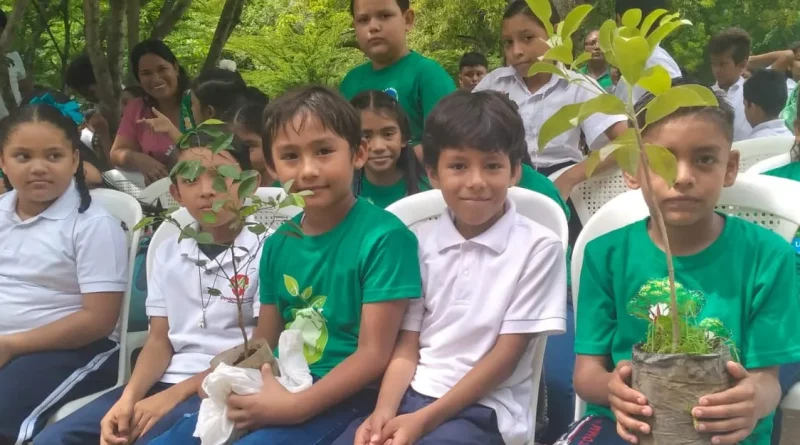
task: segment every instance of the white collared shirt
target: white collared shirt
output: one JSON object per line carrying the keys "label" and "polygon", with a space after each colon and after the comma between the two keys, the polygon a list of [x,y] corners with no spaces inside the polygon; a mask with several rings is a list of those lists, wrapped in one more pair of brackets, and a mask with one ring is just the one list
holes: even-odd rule
{"label": "white collared shirt", "polygon": [[[214,259],[209,259],[192,239],[185,239],[179,242],[177,236],[164,240],[157,248],[153,271],[148,277],[148,293],[146,303],[146,312],[149,317],[167,317],[169,325],[169,339],[175,352],[161,382],[175,384],[206,370],[210,365],[211,359],[219,353],[242,344],[243,340],[238,324],[238,313],[233,288],[225,276],[233,276],[233,263],[230,250],[226,249]],[[255,256],[243,273],[250,282],[243,296],[243,315],[248,337],[252,335],[260,307],[258,296],[258,270],[261,254],[261,244],[257,236],[245,228],[237,236],[233,246],[244,247]],[[236,257],[246,262],[249,255],[237,249]],[[210,296],[208,288],[218,289],[222,296]],[[204,328],[200,327],[204,304],[206,308]],[[199,261],[205,261],[206,272],[195,264]]]}
{"label": "white collared shirt", "polygon": [[[505,214],[485,233],[466,241],[454,226],[452,213],[447,211],[437,220],[425,224],[417,230],[424,297],[411,301],[402,329],[420,333],[420,357],[411,386],[416,392],[439,399],[448,392],[492,350],[499,335],[508,334],[532,334],[543,335],[564,333],[566,328],[566,268],[562,244],[552,231],[518,214],[513,203],[507,200]],[[494,409],[506,445],[523,445],[533,434],[529,410],[533,391],[539,391],[530,384],[533,347],[529,347],[520,359],[514,374],[478,403]]]}
{"label": "white collared shirt", "polygon": [[715,91],[723,94],[728,102],[733,108],[735,117],[734,122],[734,142],[742,140],[748,139],[752,133],[753,129],[750,125],[745,115],[743,94],[743,90],[745,79],[740,76],[736,83],[731,86],[727,92],[721,89],[717,83],[711,88]]}
{"label": "white collared shirt", "polygon": [[[473,91],[491,90],[506,93],[518,106],[525,128],[527,145],[533,164],[538,167],[547,167],[571,161],[579,162],[584,158],[580,148],[581,130],[585,134],[587,143],[591,149],[600,149],[609,142],[604,132],[616,123],[627,120],[624,116],[613,116],[601,114],[594,114],[581,124],[580,128],[573,128],[554,138],[542,151],[538,150],[539,131],[544,123],[564,106],[585,102],[599,95],[587,85],[582,86],[554,76],[535,93],[531,93],[524,81],[513,67],[502,67],[491,72],[477,85]],[[582,78],[595,83],[594,79],[584,75],[567,71],[574,78]]]}
{"label": "white collared shirt", "polygon": [[[652,54],[646,63],[645,68],[650,68],[654,66],[659,65],[666,69],[671,78],[674,79],[682,77],[682,73],[676,61],[672,58],[670,54],[659,45],[657,45]],[[614,94],[619,98],[627,103],[628,97],[629,85],[621,78],[615,89]],[[647,91],[637,85],[634,89],[633,99],[635,104]]]}
{"label": "white collared shirt", "polygon": [[783,120],[777,119],[761,123],[755,127],[754,127],[749,139],[768,137],[773,136],[792,136],[794,135],[786,126]]}
{"label": "white collared shirt", "polygon": [[[126,237],[121,223],[98,204],[93,202],[85,212],[79,213],[80,198],[74,183],[40,215],[21,221],[16,211],[17,191],[13,190],[0,197],[0,310],[0,336],[31,330],[57,321],[82,309],[83,295],[95,293],[124,292],[128,283],[128,253]],[[109,338],[117,340],[119,334],[116,330]]]}

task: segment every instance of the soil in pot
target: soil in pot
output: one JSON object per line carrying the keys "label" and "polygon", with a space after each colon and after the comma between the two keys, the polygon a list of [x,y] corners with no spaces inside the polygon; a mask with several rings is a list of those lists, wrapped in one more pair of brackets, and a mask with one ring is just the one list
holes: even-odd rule
{"label": "soil in pot", "polygon": [[219,354],[211,360],[211,366],[212,369],[221,363],[241,368],[254,369],[260,369],[265,364],[271,364],[272,373],[276,376],[280,376],[280,372],[278,364],[266,340],[261,339],[250,341],[248,345],[250,350],[245,359],[244,346],[243,344],[225,351]]}
{"label": "soil in pot", "polygon": [[723,347],[714,354],[700,355],[676,354],[653,354],[642,351],[641,345],[635,345],[633,352],[633,366],[632,387],[646,396],[649,403],[653,410],[653,416],[640,419],[651,426],[651,435],[638,434],[640,445],[710,445],[712,434],[698,432],[695,427],[695,421],[691,414],[691,409],[698,405],[701,396],[719,392],[730,388],[733,382],[726,368],[726,363],[732,360],[729,350]]}

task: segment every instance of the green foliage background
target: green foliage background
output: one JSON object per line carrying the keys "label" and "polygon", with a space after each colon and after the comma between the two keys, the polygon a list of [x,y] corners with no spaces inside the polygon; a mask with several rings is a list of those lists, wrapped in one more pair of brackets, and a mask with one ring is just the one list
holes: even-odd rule
{"label": "green foliage background", "polygon": [[[243,14],[242,23],[236,28],[223,53],[223,58],[234,59],[247,81],[274,96],[291,87],[312,82],[335,85],[350,68],[364,61],[356,45],[349,12],[349,0],[249,0]],[[711,35],[730,26],[740,26],[752,34],[755,53],[785,48],[800,37],[800,0],[671,0],[672,9],[679,11],[695,24],[678,32],[665,45],[683,67],[706,82],[712,82],[705,47]],[[417,13],[417,23],[409,38],[411,48],[437,60],[455,76],[459,57],[466,51],[477,50],[486,53],[494,68],[501,63],[499,29],[506,0],[413,0],[412,4]],[[59,0],[33,0],[15,43],[38,84],[61,88],[63,75],[61,57],[64,53],[66,28]],[[191,75],[195,74],[205,59],[224,0],[195,0],[189,10],[166,40]],[[69,42],[67,60],[74,58],[84,47],[82,0],[68,0]],[[147,36],[156,22],[161,2],[157,0],[142,0],[141,32]],[[613,15],[613,0],[598,0],[587,24],[597,26]],[[43,16],[50,29],[35,39],[33,30],[43,23]],[[12,0],[0,0],[0,7],[9,11]],[[38,14],[33,4],[39,5],[44,14]],[[101,35],[106,35],[110,30],[101,30]]]}

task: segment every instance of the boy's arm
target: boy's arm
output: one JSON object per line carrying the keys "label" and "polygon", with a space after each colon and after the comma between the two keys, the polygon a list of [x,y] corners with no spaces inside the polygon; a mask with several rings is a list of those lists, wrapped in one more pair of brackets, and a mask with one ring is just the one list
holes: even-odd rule
{"label": "boy's arm", "polygon": [[791,68],[792,62],[794,59],[794,54],[792,50],[781,50],[758,55],[754,55],[749,58],[747,67],[752,69],[757,68],[771,67],[776,70],[783,71]]}
{"label": "boy's arm", "polygon": [[[121,398],[126,398],[134,403],[143,399],[152,386],[159,381],[168,367],[174,353],[173,348],[168,336],[169,324],[167,317],[151,317],[149,330],[146,342],[138,358],[130,379],[123,392]],[[183,399],[187,398],[192,393],[188,393]]]}
{"label": "boy's arm", "polygon": [[280,336],[284,328],[284,321],[276,305],[274,304],[262,304],[259,310],[258,321],[253,333],[252,339],[258,339],[262,338],[266,340],[269,345],[273,350],[277,348]]}
{"label": "boy's arm", "polygon": [[391,360],[383,378],[378,399],[376,405],[375,411],[384,413],[388,419],[396,416],[398,410],[403,397],[413,378],[419,361],[419,332],[401,330],[398,337]]}
{"label": "boy's arm", "polygon": [[610,358],[606,356],[592,356],[580,354],[576,356],[576,361],[573,374],[573,384],[576,394],[582,399],[589,403],[604,406],[609,406],[609,397],[608,384],[612,375],[608,370]]}

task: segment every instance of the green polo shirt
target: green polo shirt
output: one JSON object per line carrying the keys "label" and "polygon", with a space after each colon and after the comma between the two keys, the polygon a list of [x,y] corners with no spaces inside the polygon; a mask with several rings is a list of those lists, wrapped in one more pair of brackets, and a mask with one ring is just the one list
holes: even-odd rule
{"label": "green polo shirt", "polygon": [[[610,92],[613,87],[613,82],[611,77],[610,66],[608,66],[605,73],[599,78],[595,79],[605,91]],[[588,67],[588,63],[579,69],[579,72],[588,76],[593,77],[589,74]]]}

